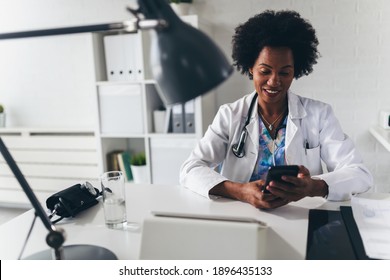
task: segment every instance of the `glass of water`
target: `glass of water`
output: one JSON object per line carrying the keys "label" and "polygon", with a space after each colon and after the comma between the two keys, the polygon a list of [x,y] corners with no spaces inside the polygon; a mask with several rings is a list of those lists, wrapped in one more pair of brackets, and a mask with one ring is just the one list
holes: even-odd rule
{"label": "glass of water", "polygon": [[124,174],[120,171],[109,171],[111,172],[106,172],[101,175],[100,179],[102,191],[104,212],[105,220],[105,224],[110,228],[117,229],[121,229],[125,227],[127,223],[126,213],[125,190],[125,181]]}

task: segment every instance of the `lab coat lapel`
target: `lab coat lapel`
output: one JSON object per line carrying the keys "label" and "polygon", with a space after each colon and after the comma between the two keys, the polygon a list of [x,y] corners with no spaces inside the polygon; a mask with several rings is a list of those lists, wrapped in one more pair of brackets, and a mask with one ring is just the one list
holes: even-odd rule
{"label": "lab coat lapel", "polygon": [[249,136],[250,145],[248,145],[248,156],[254,156],[256,159],[258,155],[259,145],[259,120],[257,110],[257,106],[255,107],[256,113],[251,116],[253,116],[250,123],[247,126],[247,128]]}
{"label": "lab coat lapel", "polygon": [[[248,139],[250,143],[248,143],[247,150],[248,148],[247,155],[250,159],[251,157],[251,161],[256,160],[258,156],[259,144],[259,126],[258,105],[258,100],[255,105],[251,114],[251,118],[249,123],[247,126],[248,135],[249,135]],[[253,99],[253,95],[257,93],[255,92],[251,95]],[[248,107],[249,109],[249,104]]]}
{"label": "lab coat lapel", "polygon": [[[251,116],[250,120],[246,128],[248,132],[248,136],[246,141],[244,150],[246,155],[242,158],[238,159],[234,156],[234,162],[238,161],[241,166],[246,168],[237,168],[237,163],[226,168],[226,174],[228,174],[235,180],[239,182],[248,182],[251,175],[254,167],[256,163],[258,155],[259,143],[259,130],[258,115],[257,110],[258,106],[259,105],[255,104]],[[247,100],[246,105],[243,109],[246,115],[249,109],[251,101],[255,93],[254,91]],[[228,155],[233,156],[233,152]]]}
{"label": "lab coat lapel", "polygon": [[[288,101],[289,111],[287,123],[285,144],[286,146],[285,150],[286,160],[286,164],[302,164],[303,160],[301,151],[304,144],[304,140],[302,135],[301,121],[307,114],[298,96],[293,93],[289,91],[288,94]],[[294,162],[291,161],[294,159]]]}

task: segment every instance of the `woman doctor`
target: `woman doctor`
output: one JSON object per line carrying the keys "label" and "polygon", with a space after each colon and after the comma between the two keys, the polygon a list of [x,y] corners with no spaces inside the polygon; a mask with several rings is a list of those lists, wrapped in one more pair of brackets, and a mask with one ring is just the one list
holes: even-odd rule
{"label": "woman doctor", "polygon": [[[241,73],[249,76],[255,86],[253,92],[232,103],[221,106],[213,122],[181,168],[180,184],[206,197],[223,196],[247,202],[258,208],[275,208],[308,196],[316,196],[325,197],[329,200],[348,200],[352,194],[367,191],[373,183],[371,174],[364,165],[350,138],[344,133],[330,106],[322,102],[299,96],[289,90],[292,80],[311,73],[318,57],[317,45],[318,41],[313,27],[297,13],[292,11],[266,11],[251,18],[245,23],[237,27],[233,39],[233,56],[234,64]],[[263,192],[264,178],[271,165],[299,165],[299,173],[297,177],[283,176],[281,181],[271,181],[266,188],[269,192]],[[328,173],[323,173],[321,160],[325,163]]]}

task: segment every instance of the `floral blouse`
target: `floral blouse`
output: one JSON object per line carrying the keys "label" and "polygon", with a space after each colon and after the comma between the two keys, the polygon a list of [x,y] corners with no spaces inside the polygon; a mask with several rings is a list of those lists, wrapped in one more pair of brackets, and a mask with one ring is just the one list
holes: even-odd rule
{"label": "floral blouse", "polygon": [[250,181],[253,181],[261,179],[265,180],[265,177],[269,168],[274,165],[285,165],[285,137],[286,131],[287,115],[284,119],[282,123],[277,129],[277,135],[274,141],[269,132],[263,122],[259,115],[259,131],[260,129],[259,138],[259,149],[257,162],[252,174]]}

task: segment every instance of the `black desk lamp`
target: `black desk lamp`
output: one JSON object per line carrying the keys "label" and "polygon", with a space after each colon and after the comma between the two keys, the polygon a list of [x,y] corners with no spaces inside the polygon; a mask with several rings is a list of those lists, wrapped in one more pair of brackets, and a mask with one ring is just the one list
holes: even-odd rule
{"label": "black desk lamp", "polygon": [[[160,88],[159,92],[162,99],[165,104],[183,103],[207,92],[226,80],[233,71],[232,67],[220,50],[205,34],[185,23],[176,15],[166,0],[138,0],[139,9],[128,9],[136,18],[135,20],[116,23],[82,26],[19,32],[0,34],[0,40],[42,36],[58,35],[89,32],[119,31],[128,32],[135,32],[140,29],[153,29],[157,32],[152,41],[151,56],[152,72]],[[62,231],[54,226],[50,220],[0,137],[0,150],[5,160],[20,184],[39,217],[49,232],[46,239],[47,243],[53,250],[55,259],[63,259],[63,249],[62,245],[65,239]],[[102,258],[112,258],[113,254],[109,250],[96,246],[89,252],[90,256],[102,254]],[[84,254],[86,248],[82,247],[76,253]]]}

